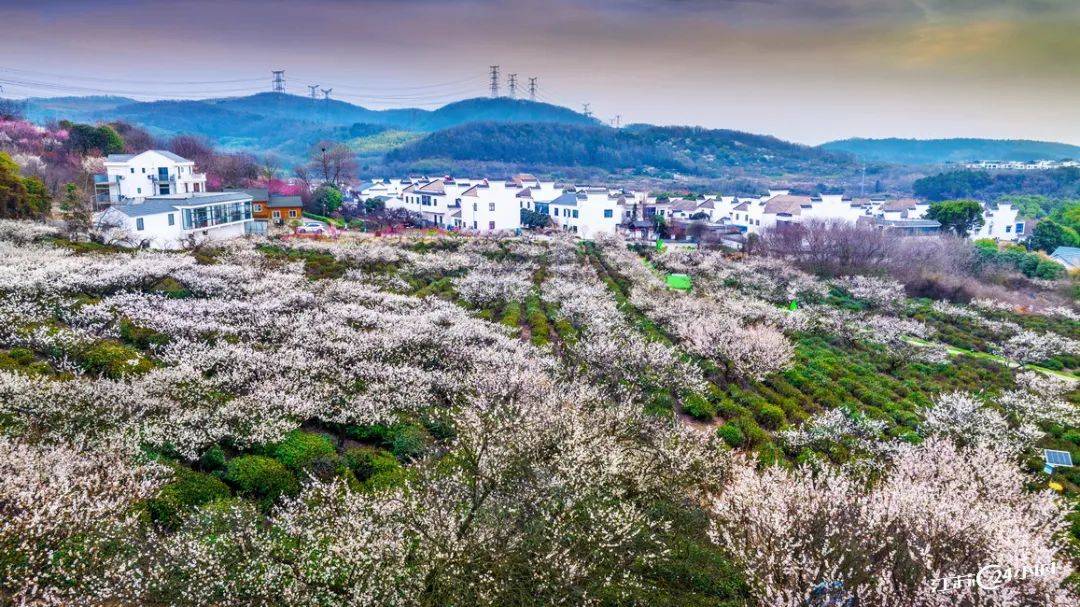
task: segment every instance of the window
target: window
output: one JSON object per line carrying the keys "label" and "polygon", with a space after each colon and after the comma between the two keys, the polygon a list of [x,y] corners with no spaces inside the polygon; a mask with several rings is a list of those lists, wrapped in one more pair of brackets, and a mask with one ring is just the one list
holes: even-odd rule
{"label": "window", "polygon": [[135,172],[135,168],[134,167],[130,168],[131,175],[132,174],[136,173]]}
{"label": "window", "polygon": [[493,221],[489,221],[489,230],[494,230],[495,228],[495,222]]}
{"label": "window", "polygon": [[605,209],[604,212],[604,218],[613,218],[613,210],[609,209]]}
{"label": "window", "polygon": [[262,205],[258,203],[257,203],[253,205],[255,213],[256,212],[261,212],[262,210]]}
{"label": "window", "polygon": [[290,211],[289,209],[289,216],[290,218],[294,218],[297,216],[296,211],[295,209],[291,209]]}
{"label": "window", "polygon": [[144,230],[144,219],[142,218],[137,218],[136,221],[136,230],[140,231]]}
{"label": "window", "polygon": [[281,216],[280,211],[276,210],[275,209],[272,213],[273,218],[278,219],[280,219]]}
{"label": "window", "polygon": [[137,193],[140,194],[142,193],[141,187],[137,188]]}
{"label": "window", "polygon": [[171,226],[175,225],[175,216],[172,212],[167,215],[168,225]]}
{"label": "window", "polygon": [[1005,232],[1006,234],[1011,233],[1012,227],[1011,225],[1007,225],[1005,228]]}
{"label": "window", "polygon": [[478,223],[477,221],[473,221],[472,227],[474,230],[478,229]]}
{"label": "window", "polygon": [[473,210],[474,212],[478,211],[478,203],[474,202],[472,206],[473,206]]}
{"label": "window", "polygon": [[552,208],[551,211],[552,216],[558,216],[558,209]]}
{"label": "window", "polygon": [[490,202],[488,206],[489,211],[495,211],[495,204],[494,202]]}
{"label": "window", "polygon": [[1023,223],[1017,223],[1015,232],[1019,235],[1024,233],[1025,224]]}
{"label": "window", "polygon": [[147,168],[143,167],[142,166],[141,171],[144,175],[146,173],[146,169]]}
{"label": "window", "polygon": [[579,217],[579,213],[577,209],[574,209],[572,212],[572,216],[573,218],[577,218]]}

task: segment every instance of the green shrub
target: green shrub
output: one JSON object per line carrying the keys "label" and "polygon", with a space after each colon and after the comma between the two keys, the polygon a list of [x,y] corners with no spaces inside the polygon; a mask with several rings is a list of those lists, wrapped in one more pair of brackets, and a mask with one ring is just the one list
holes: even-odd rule
{"label": "green shrub", "polygon": [[34,354],[31,350],[24,348],[14,348],[8,351],[0,350],[0,370],[13,371],[20,372],[25,375],[32,376],[49,374],[52,371],[50,365],[46,362],[37,360]]}
{"label": "green shrub", "polygon": [[281,462],[269,457],[258,455],[247,455],[231,459],[226,466],[225,480],[231,484],[242,494],[259,499],[265,507],[282,495],[294,495],[300,488],[295,476]]}
{"label": "green shrub", "polygon": [[646,411],[653,414],[666,415],[670,415],[674,410],[676,402],[669,392],[661,390],[656,390],[650,397],[645,407]]}
{"label": "green shrub", "polygon": [[349,468],[364,487],[373,488],[382,488],[399,484],[404,477],[405,470],[393,455],[384,450],[368,447],[356,447],[346,450],[344,457],[345,461]]}
{"label": "green shrub", "polygon": [[87,347],[77,354],[77,358],[82,368],[89,373],[96,374],[112,379],[119,379],[127,376],[140,375],[150,370],[153,366],[151,361],[140,355],[138,351],[129,346],[113,341],[99,341]]}
{"label": "green shrub", "polygon": [[275,459],[294,471],[302,469],[318,459],[335,455],[336,450],[332,441],[324,435],[298,430],[294,430],[287,435],[285,439],[273,446],[270,451]]}
{"label": "green shrub", "polygon": [[692,394],[683,399],[683,411],[687,414],[699,420],[710,420],[716,417],[717,413],[717,409],[715,405],[703,395],[697,394]]}
{"label": "green shrub", "polygon": [[508,302],[502,310],[501,323],[512,328],[516,328],[520,326],[521,312],[521,305],[517,302]]}
{"label": "green shrub", "polygon": [[746,440],[744,435],[738,426],[729,422],[717,428],[717,435],[727,443],[730,447],[737,448],[743,446]]}
{"label": "green shrub", "polygon": [[208,470],[219,470],[224,468],[226,456],[224,450],[218,445],[213,445],[199,458],[199,465]]}
{"label": "green shrub", "polygon": [[781,408],[774,405],[765,404],[758,407],[756,411],[755,417],[760,424],[766,428],[773,430],[780,429],[786,422],[786,416]]}
{"label": "green shrub", "polygon": [[119,324],[121,339],[125,342],[142,350],[151,350],[165,345],[170,341],[168,336],[148,328],[140,327],[136,325],[126,318],[122,318]]}
{"label": "green shrub", "polygon": [[426,431],[421,427],[416,425],[408,425],[400,428],[394,435],[391,445],[391,451],[399,460],[406,461],[420,458],[427,450],[430,442],[430,438]]}
{"label": "green shrub", "polygon": [[196,472],[181,466],[177,466],[171,481],[162,488],[156,497],[149,500],[147,506],[152,520],[163,527],[172,530],[178,528],[184,515],[197,507],[219,499],[228,498],[231,494],[227,485],[212,475]]}

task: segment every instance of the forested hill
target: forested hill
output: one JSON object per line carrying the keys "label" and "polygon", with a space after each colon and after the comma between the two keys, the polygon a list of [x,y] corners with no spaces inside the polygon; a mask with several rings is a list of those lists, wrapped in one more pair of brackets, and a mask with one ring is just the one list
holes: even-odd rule
{"label": "forested hill", "polygon": [[488,122],[463,125],[435,132],[389,152],[385,162],[396,167],[450,168],[469,163],[523,167],[537,170],[573,167],[588,167],[610,172],[629,172],[642,175],[663,176],[675,173],[715,177],[723,172],[778,176],[791,173],[836,174],[851,170],[855,161],[850,155],[795,144],[772,137],[727,130],[713,130],[695,127],[658,127],[642,125],[624,129],[614,129],[602,126],[527,123],[513,124]]}
{"label": "forested hill", "polygon": [[1080,147],[1062,143],[1026,140],[1005,140],[962,138],[921,140],[892,138],[880,139],[853,138],[821,144],[822,149],[852,153],[863,161],[905,164],[941,164],[951,162],[969,162],[983,160],[1022,161],[1074,159],[1080,158]]}
{"label": "forested hill", "polygon": [[261,93],[248,96],[216,99],[140,102],[120,97],[85,97],[35,98],[27,101],[27,118],[40,122],[61,118],[75,121],[124,120],[163,132],[182,130],[190,133],[188,124],[178,127],[179,122],[193,123],[205,119],[210,123],[201,129],[210,138],[230,137],[235,129],[254,130],[270,136],[282,126],[312,124],[343,126],[362,123],[412,131],[430,131],[478,121],[521,122],[550,122],[572,124],[600,124],[597,120],[561,106],[525,100],[477,98],[451,103],[434,110],[414,109],[374,110],[337,100],[325,100],[278,93]]}

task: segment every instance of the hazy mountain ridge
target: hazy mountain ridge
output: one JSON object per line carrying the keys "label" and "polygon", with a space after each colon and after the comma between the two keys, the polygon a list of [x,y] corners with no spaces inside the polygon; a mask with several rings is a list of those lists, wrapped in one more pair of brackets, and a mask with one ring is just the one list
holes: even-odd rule
{"label": "hazy mountain ridge", "polygon": [[777,177],[804,171],[826,174],[846,173],[855,167],[854,159],[848,154],[828,151],[783,141],[778,138],[728,130],[716,130],[697,127],[663,127],[640,125],[625,129],[589,125],[485,122],[466,124],[432,133],[416,141],[389,151],[386,156],[387,164],[399,168],[448,169],[463,163],[538,169],[590,167],[610,172],[649,176],[673,176],[677,174],[716,176],[729,172]]}
{"label": "hazy mountain ridge", "polygon": [[971,138],[927,139],[911,139],[889,138],[881,139],[851,138],[826,143],[819,146],[823,149],[848,152],[865,161],[901,164],[937,164],[970,162],[982,160],[1021,161],[1075,159],[1080,158],[1080,147],[1064,143],[1028,140],[1010,140]]}

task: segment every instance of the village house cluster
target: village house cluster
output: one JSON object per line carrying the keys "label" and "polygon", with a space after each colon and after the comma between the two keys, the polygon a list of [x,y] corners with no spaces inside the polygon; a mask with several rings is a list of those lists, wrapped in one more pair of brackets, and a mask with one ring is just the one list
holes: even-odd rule
{"label": "village house cluster", "polygon": [[[553,225],[588,239],[600,234],[620,234],[629,238],[655,239],[658,217],[666,222],[697,221],[718,234],[726,244],[737,245],[744,237],[784,223],[798,223],[809,220],[843,221],[911,235],[934,234],[941,228],[938,222],[924,218],[930,203],[909,198],[894,198],[882,195],[858,198],[841,195],[795,195],[787,190],[772,190],[757,196],[733,196],[711,195],[689,198],[656,197],[647,192],[599,186],[561,185],[524,173],[505,179],[460,179],[455,177],[383,179],[362,183],[351,191],[359,200],[378,199],[389,209],[404,209],[437,226],[479,232],[521,229],[520,211],[526,210],[548,216]],[[984,224],[972,237],[1011,241],[1021,240],[1029,230],[1014,206],[1003,203],[984,209]]]}
{"label": "village house cluster", "polygon": [[[925,218],[930,203],[913,199],[877,196],[854,198],[837,194],[797,195],[787,190],[771,190],[758,196],[726,196],[666,197],[635,190],[593,185],[566,185],[522,173],[508,178],[413,177],[367,181],[345,189],[352,201],[380,200],[389,210],[402,209],[436,227],[473,233],[509,232],[523,229],[528,212],[550,219],[550,224],[586,239],[609,233],[646,241],[657,238],[659,224],[696,224],[699,233],[711,233],[723,245],[740,249],[747,236],[780,225],[814,220],[843,221],[909,235],[933,234],[941,228],[938,222]],[[112,154],[105,160],[105,174],[95,175],[95,203],[102,209],[97,215],[98,227],[124,236],[122,240],[134,246],[169,249],[192,243],[232,238],[248,234],[265,234],[270,225],[287,225],[303,220],[303,206],[300,196],[275,196],[263,188],[208,193],[205,174],[195,172],[194,162],[167,151],[151,150],[135,155]],[[1015,207],[1004,203],[984,209],[984,224],[973,237],[1017,242],[1030,231]]]}

